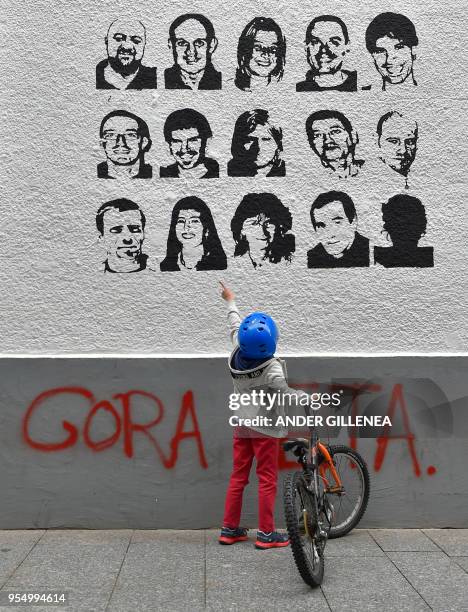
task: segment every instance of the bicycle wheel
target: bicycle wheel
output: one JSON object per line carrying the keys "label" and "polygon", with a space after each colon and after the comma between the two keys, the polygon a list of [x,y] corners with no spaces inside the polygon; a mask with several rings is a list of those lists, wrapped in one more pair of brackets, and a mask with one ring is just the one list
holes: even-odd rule
{"label": "bicycle wheel", "polygon": [[286,524],[295,563],[300,574],[305,583],[312,587],[319,586],[323,579],[324,567],[323,544],[316,539],[316,533],[318,529],[316,512],[313,498],[305,488],[302,481],[302,472],[298,471],[286,476],[284,483],[284,507]]}
{"label": "bicycle wheel", "polygon": [[[359,523],[367,507],[370,490],[370,479],[367,465],[358,452],[344,445],[333,445],[328,447],[345,492],[329,492],[325,489],[328,500],[333,505],[333,516],[329,533],[329,538],[337,538],[346,535]],[[328,483],[335,483],[327,465],[322,463],[320,467],[320,474],[325,476]]]}

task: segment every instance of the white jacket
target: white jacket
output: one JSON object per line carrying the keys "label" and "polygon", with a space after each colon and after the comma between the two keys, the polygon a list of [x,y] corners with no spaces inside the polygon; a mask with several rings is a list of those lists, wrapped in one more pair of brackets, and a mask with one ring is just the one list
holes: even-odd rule
{"label": "white jacket", "polygon": [[[259,405],[252,402],[245,406],[241,405],[238,410],[231,412],[242,419],[251,419],[257,416],[265,416],[272,420],[272,426],[250,426],[250,428],[263,434],[278,438],[287,437],[288,429],[281,425],[274,425],[278,416],[286,416],[288,412],[288,398],[283,398],[284,393],[290,394],[299,398],[306,396],[310,403],[310,396],[303,391],[294,389],[287,385],[287,374],[285,361],[276,357],[273,357],[256,368],[248,370],[236,370],[232,364],[234,354],[239,346],[237,336],[241,321],[240,314],[234,301],[228,301],[228,321],[231,341],[234,348],[228,360],[228,365],[233,381],[235,392],[239,394],[263,390],[272,397],[276,394],[277,399],[269,411],[266,406]],[[294,411],[298,410],[294,404]]]}

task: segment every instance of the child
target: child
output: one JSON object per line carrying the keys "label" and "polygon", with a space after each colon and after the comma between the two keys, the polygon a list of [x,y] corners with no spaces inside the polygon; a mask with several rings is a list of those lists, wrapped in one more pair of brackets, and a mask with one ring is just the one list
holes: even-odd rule
{"label": "child", "polygon": [[[255,456],[258,481],[259,513],[259,526],[255,547],[259,549],[275,548],[288,546],[289,542],[288,537],[274,530],[274,509],[277,485],[279,440],[287,436],[287,429],[273,425],[253,427],[235,427],[233,438],[233,469],[226,496],[224,520],[219,540],[220,544],[231,544],[248,539],[247,529],[239,527],[244,487],[248,484],[252,462]],[[278,335],[278,329],[272,318],[263,313],[253,313],[242,321],[235,303],[234,293],[220,281],[222,288],[221,295],[227,303],[230,334],[234,349],[229,358],[229,367],[235,390],[238,394],[261,390],[272,395],[278,393],[290,393],[299,397],[306,393],[288,387],[286,379],[284,362],[274,356]],[[252,400],[248,406],[243,405],[234,413],[241,418],[251,418],[261,414],[270,417],[273,423],[278,415],[284,416],[284,402],[276,401],[272,409],[267,411]]]}

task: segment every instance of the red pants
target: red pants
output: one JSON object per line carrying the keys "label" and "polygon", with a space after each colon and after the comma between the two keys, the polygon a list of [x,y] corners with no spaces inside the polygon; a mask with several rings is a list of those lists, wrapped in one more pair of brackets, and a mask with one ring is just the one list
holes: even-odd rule
{"label": "red pants", "polygon": [[258,479],[258,502],[259,530],[268,533],[274,530],[274,509],[277,486],[279,439],[270,437],[233,437],[233,468],[226,496],[223,526],[233,528],[239,527],[242,505],[243,491],[249,480],[249,474],[254,456],[256,460],[256,472]]}

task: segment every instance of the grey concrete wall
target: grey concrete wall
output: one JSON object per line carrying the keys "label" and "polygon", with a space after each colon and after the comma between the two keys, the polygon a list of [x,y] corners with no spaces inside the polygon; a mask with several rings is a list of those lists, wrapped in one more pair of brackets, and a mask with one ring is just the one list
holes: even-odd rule
{"label": "grey concrete wall", "polygon": [[[0,528],[189,528],[216,527],[222,520],[224,497],[231,466],[231,434],[227,400],[232,384],[223,358],[173,359],[43,359],[6,359],[0,360],[0,485],[2,493],[0,508]],[[376,438],[356,438],[357,447],[368,462],[372,483],[371,499],[362,526],[375,527],[467,527],[468,480],[466,475],[468,424],[467,357],[425,358],[289,358],[288,365],[292,385],[335,384],[347,390],[356,384],[369,390],[358,397],[358,414],[388,413],[398,384],[402,393],[396,401],[392,433],[383,457],[378,461]],[[243,523],[256,526],[256,480],[253,472],[245,501]],[[278,524],[282,524],[281,487],[277,505]],[[349,431],[342,430],[336,440],[349,442]],[[410,436],[414,436],[414,456],[411,455]],[[405,413],[410,425],[403,426]]]}

